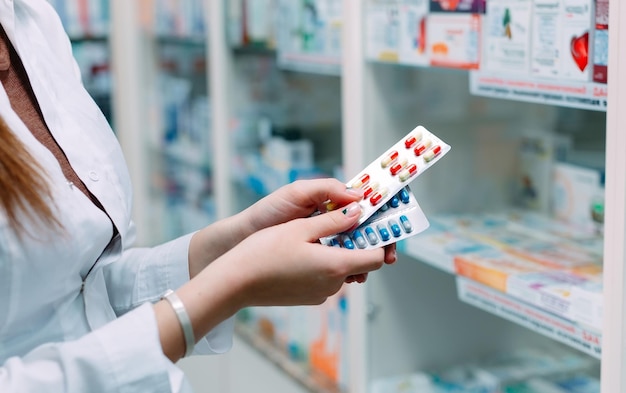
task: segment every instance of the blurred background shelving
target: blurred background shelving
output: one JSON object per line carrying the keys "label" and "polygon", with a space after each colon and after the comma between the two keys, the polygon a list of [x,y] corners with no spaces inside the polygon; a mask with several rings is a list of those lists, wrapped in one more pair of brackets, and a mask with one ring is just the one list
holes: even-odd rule
{"label": "blurred background shelving", "polygon": [[88,1],[74,0],[49,0],[50,4],[56,9],[71,40],[73,51],[80,70],[83,83],[108,120],[112,122],[113,113],[112,106],[112,82],[110,60],[111,54],[109,44],[110,14],[109,0],[92,0]]}
{"label": "blurred background shelving", "polygon": [[[626,392],[622,377],[626,355],[619,344],[624,330],[624,203],[626,168],[619,126],[624,122],[618,108],[626,93],[624,80],[619,71],[625,60],[616,50],[626,39],[617,26],[626,17],[625,6],[604,0],[370,0],[359,2],[335,0],[145,0],[134,2],[111,0],[112,39],[100,28],[77,30],[84,19],[65,23],[75,45],[93,44],[113,52],[100,52],[97,64],[114,59],[106,68],[116,108],[115,126],[127,155],[137,191],[135,201],[140,242],[147,245],[167,240],[239,211],[284,184],[301,178],[326,177],[349,178],[419,123],[453,146],[451,152],[411,187],[431,223],[430,229],[399,244],[399,262],[370,275],[366,285],[349,285],[322,306],[253,308],[238,313],[235,346],[229,355],[181,361],[199,393],[214,388],[235,393],[269,386],[273,391],[390,392],[573,392],[573,385],[604,393]],[[87,65],[86,86],[98,96],[88,83],[94,68]],[[586,49],[585,67],[581,67],[581,49]]]}

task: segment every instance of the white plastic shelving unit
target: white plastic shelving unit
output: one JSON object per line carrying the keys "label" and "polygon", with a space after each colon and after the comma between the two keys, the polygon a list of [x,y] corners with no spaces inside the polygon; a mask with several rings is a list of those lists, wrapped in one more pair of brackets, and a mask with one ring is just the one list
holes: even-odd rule
{"label": "white plastic shelving unit", "polygon": [[[349,392],[366,393],[372,380],[378,377],[413,371],[426,364],[447,364],[482,351],[511,348],[552,341],[526,328],[459,302],[455,275],[431,267],[410,256],[403,255],[397,265],[371,275],[367,285],[349,285],[350,318],[349,323]],[[422,121],[409,116],[413,108],[394,91],[406,90],[405,83],[417,83],[426,78],[438,80],[444,90],[459,88],[467,91],[453,103],[464,104],[474,99],[469,96],[469,79],[463,71],[437,70],[420,70],[368,61],[364,50],[365,24],[365,2],[343,0],[343,50],[341,65],[343,170],[346,175],[357,172],[380,152],[378,148],[392,143]],[[610,4],[609,77],[606,117],[606,185],[604,255],[604,317],[600,362],[603,393],[626,393],[626,294],[624,290],[626,274],[626,136],[624,132],[626,99],[626,52],[621,49],[626,43],[626,4],[613,0]],[[132,1],[112,0],[112,44],[116,83],[115,102],[116,128],[127,157],[135,186],[135,219],[139,224],[150,220],[142,202],[146,199],[144,141],[140,133],[145,115],[142,111],[140,56],[142,51],[136,24],[136,9]],[[233,147],[230,135],[232,115],[233,53],[227,44],[225,20],[225,0],[207,0],[207,18],[210,28],[208,57],[212,119],[215,196],[218,219],[234,212],[235,191],[228,163]],[[432,130],[451,144],[456,155],[441,161],[442,169],[446,160],[459,164],[474,149],[477,138],[492,138],[493,134],[472,135],[484,123],[486,130],[511,120],[511,116],[550,116],[549,104],[498,104],[496,98],[488,106],[503,108],[503,112],[483,111],[468,124],[469,111],[459,112],[440,109],[430,119],[424,115]],[[476,203],[472,200],[464,202],[459,197],[465,187],[472,187],[472,181],[461,177],[465,172],[450,174],[433,169],[429,176],[416,182],[418,199],[435,211],[451,206]],[[241,383],[232,380],[247,373],[249,363],[233,352],[216,366],[222,371],[215,373],[220,391],[236,393]],[[450,193],[436,193],[447,186],[435,176],[450,176]],[[429,108],[428,99],[414,95],[415,105]],[[489,203],[495,206],[504,204],[503,199],[497,195]],[[468,133],[461,135],[449,131],[465,127]],[[494,182],[507,174],[495,173]]]}

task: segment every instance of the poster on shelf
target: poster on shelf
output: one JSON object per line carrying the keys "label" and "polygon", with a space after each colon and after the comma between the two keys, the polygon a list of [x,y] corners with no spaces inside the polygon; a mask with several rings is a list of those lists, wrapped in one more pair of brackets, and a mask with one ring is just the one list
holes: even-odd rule
{"label": "poster on shelf", "polygon": [[399,7],[399,40],[398,44],[399,62],[403,64],[423,66],[428,65],[429,59],[427,49],[427,33],[426,29],[428,16],[429,5],[427,0],[402,0]]}
{"label": "poster on shelf", "polygon": [[430,0],[430,12],[441,12],[464,13],[484,13],[486,8],[486,0]]}
{"label": "poster on shelf", "polygon": [[503,0],[501,1],[487,3],[487,10],[484,20],[483,38],[484,48],[484,57],[481,65],[481,69],[499,72],[505,72],[519,74],[528,74],[530,70],[531,14],[531,4],[525,0]]}
{"label": "poster on shelf", "polygon": [[593,0],[534,0],[532,12],[532,28],[533,32],[531,50],[531,75],[538,77],[544,77],[562,80],[591,81],[591,71],[593,67],[590,63],[592,56],[593,31],[592,27],[594,21]]}
{"label": "poster on shelf", "polygon": [[428,48],[430,55],[430,66],[466,69],[479,69],[480,57],[481,15],[470,13],[430,13],[427,25]]}
{"label": "poster on shelf", "polygon": [[400,33],[399,0],[371,0],[367,3],[365,24],[366,34],[366,44],[365,49],[366,59],[388,62],[399,62],[399,37]]}
{"label": "poster on shelf", "polygon": [[593,67],[592,63],[593,59],[593,27],[594,23],[593,0],[562,0],[563,9],[562,14],[563,21],[559,49],[564,55],[560,70],[559,78],[571,80],[589,81],[593,78],[591,71]]}
{"label": "poster on shelf", "polygon": [[531,27],[533,31],[531,45],[531,76],[538,77],[558,78],[559,74],[559,64],[561,56],[559,34],[561,30],[561,20],[560,16],[561,4],[561,0],[534,0],[532,6],[532,20]]}

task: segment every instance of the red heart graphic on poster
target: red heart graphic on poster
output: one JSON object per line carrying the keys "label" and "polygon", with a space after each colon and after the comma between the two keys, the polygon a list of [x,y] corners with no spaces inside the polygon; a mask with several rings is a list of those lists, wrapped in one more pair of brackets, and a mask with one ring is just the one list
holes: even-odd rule
{"label": "red heart graphic on poster", "polygon": [[572,37],[570,48],[573,60],[574,60],[580,70],[584,71],[588,63],[588,32],[586,32],[579,37]]}

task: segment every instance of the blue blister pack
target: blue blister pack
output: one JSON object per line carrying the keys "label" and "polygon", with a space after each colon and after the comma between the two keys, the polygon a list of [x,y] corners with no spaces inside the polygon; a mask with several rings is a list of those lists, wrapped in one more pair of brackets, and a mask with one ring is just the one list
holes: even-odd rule
{"label": "blue blister pack", "polygon": [[320,239],[321,244],[352,249],[368,249],[382,247],[420,233],[429,227],[429,223],[409,187],[407,185],[385,203],[368,219],[355,229]]}

